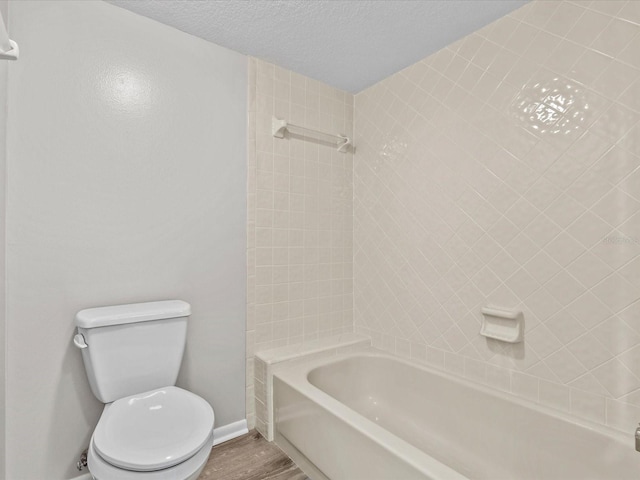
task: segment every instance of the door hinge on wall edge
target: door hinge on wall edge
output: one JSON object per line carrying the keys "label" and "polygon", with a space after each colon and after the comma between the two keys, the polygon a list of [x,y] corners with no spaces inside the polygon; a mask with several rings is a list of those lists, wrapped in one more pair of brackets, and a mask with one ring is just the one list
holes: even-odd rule
{"label": "door hinge on wall edge", "polygon": [[80,471],[87,467],[87,462],[88,448],[82,452],[82,453],[79,460],[76,464],[77,469]]}

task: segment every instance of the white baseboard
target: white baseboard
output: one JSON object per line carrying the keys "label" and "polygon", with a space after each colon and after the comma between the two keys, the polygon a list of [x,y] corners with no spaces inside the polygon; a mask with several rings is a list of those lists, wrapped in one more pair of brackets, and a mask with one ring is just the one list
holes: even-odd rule
{"label": "white baseboard", "polygon": [[90,473],[86,473],[79,476],[75,477],[69,480],[93,480],[93,478]]}
{"label": "white baseboard", "polygon": [[239,421],[223,426],[214,429],[214,446],[232,439],[245,434],[248,433],[248,428],[246,419],[244,419]]}

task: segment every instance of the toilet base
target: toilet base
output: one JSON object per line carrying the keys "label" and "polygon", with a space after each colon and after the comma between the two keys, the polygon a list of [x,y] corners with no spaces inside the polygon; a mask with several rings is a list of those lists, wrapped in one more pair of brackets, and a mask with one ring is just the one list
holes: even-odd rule
{"label": "toilet base", "polygon": [[137,471],[125,470],[114,466],[105,461],[94,449],[93,438],[91,440],[88,452],[88,468],[94,480],[196,480],[204,468],[210,455],[213,444],[213,430],[210,437],[202,448],[194,455],[180,464],[165,469],[154,471]]}

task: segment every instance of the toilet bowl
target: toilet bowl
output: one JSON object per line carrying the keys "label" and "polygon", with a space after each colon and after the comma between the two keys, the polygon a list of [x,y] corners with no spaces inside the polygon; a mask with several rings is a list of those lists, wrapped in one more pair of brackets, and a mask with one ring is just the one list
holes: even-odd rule
{"label": "toilet bowl", "polygon": [[213,443],[214,413],[208,402],[194,393],[175,386],[186,340],[186,320],[190,313],[190,305],[180,301],[165,301],[82,310],[76,316],[77,334],[74,339],[75,345],[81,349],[90,385],[95,396],[106,404],[91,438],[87,459],[89,471],[95,480],[195,480],[206,465]]}

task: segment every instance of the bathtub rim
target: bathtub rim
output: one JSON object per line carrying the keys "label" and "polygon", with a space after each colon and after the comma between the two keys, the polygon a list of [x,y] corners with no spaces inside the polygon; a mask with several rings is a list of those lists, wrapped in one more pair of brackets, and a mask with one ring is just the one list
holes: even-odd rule
{"label": "bathtub rim", "polygon": [[[374,348],[370,348],[365,351],[346,353],[326,358],[304,359],[284,365],[274,370],[273,375],[302,395],[371,439],[380,443],[385,449],[398,456],[414,467],[428,474],[437,473],[431,471],[434,462],[459,476],[453,477],[447,472],[444,478],[468,478],[389,431],[378,425],[314,385],[309,380],[309,374],[316,368],[333,365],[354,357],[367,358],[381,358],[423,371],[466,387],[535,411],[561,421],[570,423],[607,437],[624,445],[633,445],[633,433],[626,434],[616,429],[587,420],[506,392],[498,391],[472,380],[456,376],[451,373],[384,352]],[[277,433],[277,424],[274,410],[274,429]],[[421,458],[425,461],[415,462],[415,458]],[[379,442],[381,438],[386,442]],[[275,401],[273,407],[275,411]]]}
{"label": "bathtub rim", "polygon": [[[330,414],[335,416],[355,430],[381,446],[385,450],[389,452],[430,478],[453,480],[471,480],[467,477],[387,430],[371,421],[309,383],[306,384],[326,397],[319,401],[298,388],[276,374],[273,376]],[[287,454],[291,455],[289,449],[293,450],[297,456],[293,459],[302,457],[302,461],[306,464],[311,464],[313,471],[317,470],[324,475],[321,469],[312,462],[284,435],[278,430],[276,418],[274,411],[274,439],[277,445],[283,449]],[[277,442],[281,439],[285,440],[287,444],[281,445]],[[322,402],[329,400],[329,405]],[[274,396],[276,382],[274,379]],[[358,417],[353,419],[354,414]]]}
{"label": "bathtub rim", "polygon": [[[319,366],[329,365],[348,358],[357,357],[385,357],[395,361],[396,357],[380,353],[371,348],[364,351],[346,353],[324,358],[304,359],[291,363],[284,364],[273,371],[273,393],[275,397],[277,379],[317,405],[321,409],[336,417],[389,452],[430,478],[453,480],[469,480],[467,477],[401,438],[366,418],[309,382],[308,373]],[[285,447],[292,448],[297,457],[302,456],[302,460],[319,470],[304,454],[283,435],[278,431],[275,410],[275,399],[272,403],[274,423],[274,439],[278,445],[278,439],[284,439],[286,443]]]}

